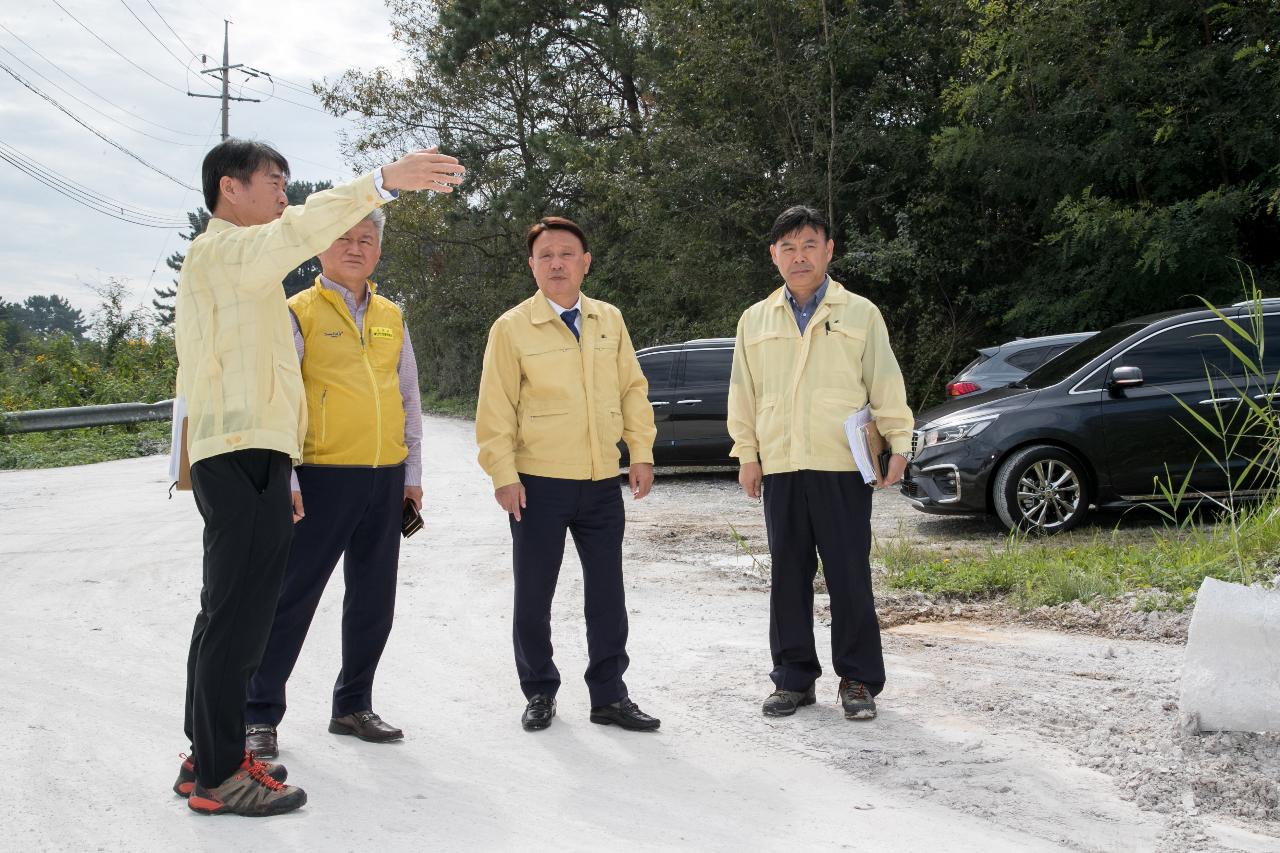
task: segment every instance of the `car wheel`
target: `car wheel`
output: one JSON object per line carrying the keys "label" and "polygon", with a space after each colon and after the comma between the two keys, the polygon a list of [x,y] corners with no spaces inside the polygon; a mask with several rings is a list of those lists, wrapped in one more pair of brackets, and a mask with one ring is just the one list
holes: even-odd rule
{"label": "car wheel", "polygon": [[1035,445],[1018,451],[1003,463],[997,472],[993,487],[993,503],[1000,520],[1011,530],[1049,534],[1062,532],[1078,526],[1089,513],[1089,495],[1083,467],[1075,457],[1060,448],[1046,445]]}

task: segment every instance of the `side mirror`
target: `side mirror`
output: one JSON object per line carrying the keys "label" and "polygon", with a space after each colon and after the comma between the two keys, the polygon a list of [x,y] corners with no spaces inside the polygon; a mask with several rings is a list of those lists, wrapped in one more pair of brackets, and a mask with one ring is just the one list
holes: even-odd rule
{"label": "side mirror", "polygon": [[1145,383],[1140,368],[1132,366],[1120,366],[1113,370],[1108,386],[1111,390],[1116,390],[1131,387],[1139,387]]}

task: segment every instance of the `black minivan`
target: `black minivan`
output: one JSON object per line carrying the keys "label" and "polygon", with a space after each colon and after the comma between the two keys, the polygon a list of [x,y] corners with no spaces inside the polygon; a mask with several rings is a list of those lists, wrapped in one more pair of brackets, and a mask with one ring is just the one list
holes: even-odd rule
{"label": "black minivan", "polygon": [[[1263,446],[1260,429],[1240,427],[1250,421],[1243,394],[1262,404],[1280,405],[1276,382],[1280,359],[1280,299],[1262,300],[1261,347],[1249,344],[1212,310],[1169,312],[1118,324],[1078,344],[1016,383],[937,406],[917,418],[912,443],[913,457],[901,489],[917,509],[931,513],[996,514],[1009,529],[1060,532],[1080,524],[1093,506],[1108,509],[1162,501],[1161,482],[1176,491],[1185,481],[1189,497],[1255,496],[1263,483],[1260,469],[1245,470]],[[1220,441],[1195,416],[1216,424],[1220,417],[1240,439],[1224,470],[1218,459],[1229,458]],[[1223,315],[1254,336],[1255,303],[1244,303],[1222,310]],[[1224,338],[1259,366],[1262,376],[1245,369]]]}
{"label": "black minivan", "polygon": [[[736,461],[728,455],[732,445],[726,426],[728,389],[735,341],[731,338],[712,338],[644,348],[637,351],[637,359],[649,383],[649,397],[658,431],[653,450],[655,464],[670,466],[707,466],[736,465]],[[620,444],[623,452],[622,465],[628,464],[625,444]]]}

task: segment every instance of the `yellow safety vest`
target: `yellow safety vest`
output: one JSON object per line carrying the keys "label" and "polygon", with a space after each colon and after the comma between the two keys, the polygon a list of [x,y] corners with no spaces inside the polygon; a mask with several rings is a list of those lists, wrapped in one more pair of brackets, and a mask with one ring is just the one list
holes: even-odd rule
{"label": "yellow safety vest", "polygon": [[301,368],[308,413],[308,427],[302,453],[302,464],[341,466],[388,466],[402,463],[408,455],[404,435],[405,413],[399,385],[398,366],[404,339],[402,313],[393,302],[376,294],[372,281],[363,327],[358,329],[342,297],[317,281],[314,286],[288,299],[289,308],[298,321],[305,345]]}

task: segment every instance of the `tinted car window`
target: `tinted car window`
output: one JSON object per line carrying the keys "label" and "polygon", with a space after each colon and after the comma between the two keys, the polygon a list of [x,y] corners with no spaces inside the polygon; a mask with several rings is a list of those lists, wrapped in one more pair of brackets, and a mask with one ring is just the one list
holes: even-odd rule
{"label": "tinted car window", "polygon": [[1048,387],[1061,381],[1093,360],[1115,344],[1144,328],[1146,323],[1124,323],[1109,328],[1071,347],[1059,356],[1048,361],[1021,381],[1022,386],[1035,389]]}
{"label": "tinted car window", "polygon": [[730,377],[733,353],[731,348],[721,349],[687,350],[682,387],[692,387],[708,385],[727,385]]}
{"label": "tinted car window", "polygon": [[671,387],[671,375],[677,352],[672,351],[638,355],[638,360],[643,373],[648,381],[650,391],[667,389]]}
{"label": "tinted car window", "polygon": [[962,375],[967,373],[988,360],[989,356],[985,354],[981,354],[961,370],[958,375]]}
{"label": "tinted car window", "polygon": [[1269,314],[1264,317],[1264,339],[1265,343],[1263,356],[1264,372],[1276,372],[1280,367],[1280,314]]}
{"label": "tinted car window", "polygon": [[1010,356],[1006,360],[1008,364],[1019,369],[1030,372],[1045,362],[1050,347],[1034,347]]}
{"label": "tinted car window", "polygon": [[1144,383],[1156,385],[1205,379],[1207,375],[1213,378],[1242,374],[1245,370],[1239,360],[1232,354],[1218,335],[1228,336],[1243,351],[1248,352],[1243,341],[1220,320],[1210,320],[1185,324],[1159,332],[1131,349],[1115,361],[1115,366],[1132,366],[1141,369]]}

